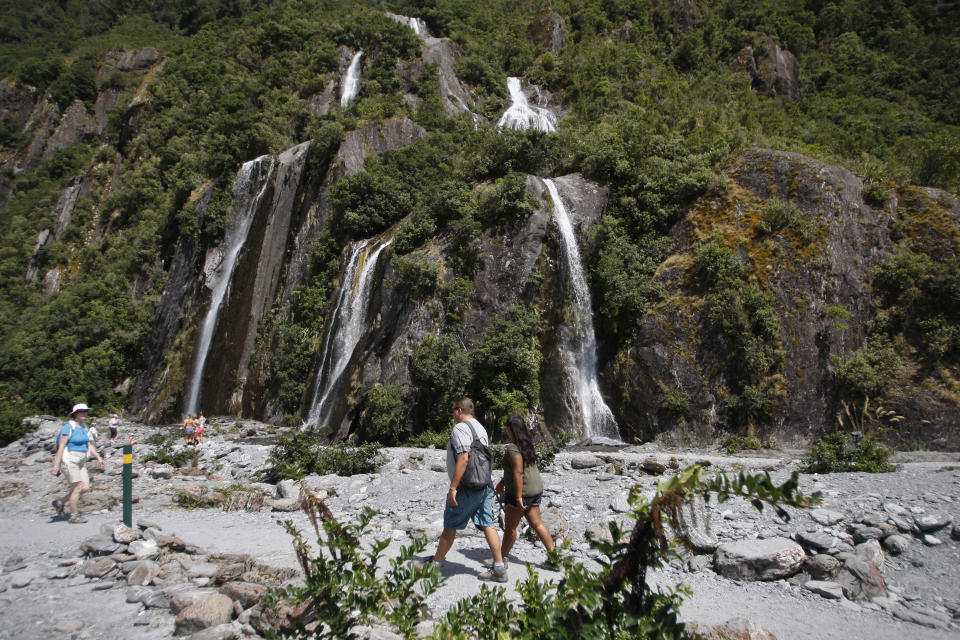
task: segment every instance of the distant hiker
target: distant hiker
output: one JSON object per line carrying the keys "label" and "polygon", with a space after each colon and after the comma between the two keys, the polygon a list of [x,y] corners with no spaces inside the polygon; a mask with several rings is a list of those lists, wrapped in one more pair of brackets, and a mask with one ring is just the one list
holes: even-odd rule
{"label": "distant hiker", "polygon": [[196,444],[202,444],[203,439],[203,435],[205,428],[206,418],[204,417],[202,412],[200,412],[196,420],[195,425],[196,430],[195,439]]}
{"label": "distant hiker", "polygon": [[493,565],[491,569],[478,575],[480,579],[507,583],[507,572],[500,551],[500,541],[491,504],[493,496],[488,435],[484,428],[473,416],[474,404],[469,398],[463,397],[454,401],[452,411],[456,423],[451,432],[447,447],[447,471],[450,482],[444,513],[444,529],[440,537],[434,556],[418,559],[419,564],[431,561],[441,563],[453,544],[457,531],[465,528],[470,520],[483,531],[493,556]]}
{"label": "distant hiker", "polygon": [[187,414],[184,420],[183,426],[184,430],[185,444],[196,444],[196,428],[194,418],[192,414]]}
{"label": "distant hiker", "polygon": [[98,460],[102,469],[106,465],[94,447],[84,423],[89,412],[89,407],[83,403],[77,403],[70,412],[71,418],[61,429],[57,437],[58,442],[56,454],[51,472],[55,476],[60,474],[60,467],[62,461],[70,488],[68,493],[61,498],[54,499],[52,503],[59,516],[65,516],[65,507],[68,503],[70,512],[69,523],[83,523],[87,520],[80,515],[78,504],[80,495],[89,490],[89,477],[86,467],[88,454]]}
{"label": "distant hiker", "polygon": [[118,434],[118,430],[119,420],[117,414],[112,414],[109,420],[108,425],[110,436],[109,443],[112,445]]}
{"label": "distant hiker", "polygon": [[527,521],[539,537],[548,553],[554,548],[554,542],[548,529],[541,519],[540,505],[543,488],[543,483],[537,465],[537,455],[529,432],[522,418],[513,414],[506,422],[506,432],[512,442],[506,445],[504,453],[504,476],[496,488],[497,493],[504,493],[506,517],[501,553],[505,559],[517,539],[517,527],[522,517],[526,517]]}

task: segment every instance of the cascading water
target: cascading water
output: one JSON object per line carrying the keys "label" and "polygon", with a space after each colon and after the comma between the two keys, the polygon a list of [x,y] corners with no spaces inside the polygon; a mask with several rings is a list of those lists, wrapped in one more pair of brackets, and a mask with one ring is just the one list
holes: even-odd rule
{"label": "cascading water", "polygon": [[222,242],[212,257],[208,257],[204,270],[212,293],[207,312],[202,324],[194,358],[194,363],[185,398],[184,409],[185,413],[196,413],[199,409],[199,400],[204,370],[221,306],[228,294],[229,287],[238,256],[245,243],[259,204],[269,184],[274,170],[275,160],[273,156],[265,155],[243,164],[233,184],[232,214]]}
{"label": "cascading water", "polygon": [[408,17],[386,12],[387,16],[403,25],[407,26],[413,30],[417,36],[424,38],[433,37],[425,21],[420,18]]}
{"label": "cascading water", "polygon": [[342,107],[347,107],[357,95],[359,91],[359,73],[360,63],[363,53],[360,49],[353,57],[342,82],[341,98],[340,103]]}
{"label": "cascading water", "polygon": [[313,401],[304,426],[312,425],[322,430],[328,426],[330,402],[337,384],[347,367],[360,340],[367,328],[367,312],[372,281],[379,255],[392,241],[376,245],[372,239],[353,243],[349,261],[345,270],[338,299],[330,321],[312,394]]}
{"label": "cascading water", "polygon": [[583,422],[585,438],[602,437],[620,441],[618,425],[611,411],[603,399],[598,385],[597,368],[596,339],[592,320],[593,316],[590,294],[581,262],[579,249],[573,227],[555,183],[550,179],[543,179],[553,202],[554,215],[562,240],[562,250],[573,294],[574,312],[573,322],[567,328],[573,335],[564,336],[562,352],[565,368],[576,394],[576,400]]}
{"label": "cascading water", "polygon": [[550,110],[542,107],[530,105],[522,89],[520,77],[508,77],[508,90],[510,95],[511,103],[509,107],[504,113],[497,124],[498,128],[505,128],[521,130],[534,129],[548,133],[555,132],[555,116]]}

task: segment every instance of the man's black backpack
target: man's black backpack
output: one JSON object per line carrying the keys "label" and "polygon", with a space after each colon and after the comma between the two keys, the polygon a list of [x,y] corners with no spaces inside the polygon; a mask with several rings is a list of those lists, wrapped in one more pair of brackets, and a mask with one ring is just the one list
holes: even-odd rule
{"label": "man's black backpack", "polygon": [[492,479],[492,468],[493,454],[489,446],[484,443],[478,438],[471,419],[465,421],[471,432],[473,439],[470,450],[466,469],[460,483],[465,488],[471,490],[478,490],[488,486],[493,486]]}

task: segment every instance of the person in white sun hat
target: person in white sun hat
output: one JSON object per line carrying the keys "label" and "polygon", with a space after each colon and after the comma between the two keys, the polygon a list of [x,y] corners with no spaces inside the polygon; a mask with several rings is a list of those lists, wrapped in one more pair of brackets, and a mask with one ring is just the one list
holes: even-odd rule
{"label": "person in white sun hat", "polygon": [[80,515],[78,504],[80,495],[89,490],[89,477],[86,466],[88,454],[97,460],[102,469],[106,465],[96,450],[84,424],[90,409],[84,402],[73,405],[70,415],[70,420],[64,424],[57,437],[57,450],[51,473],[56,476],[60,474],[61,462],[63,464],[69,486],[68,494],[53,500],[53,505],[60,517],[65,516],[65,507],[69,505],[69,523],[84,523],[87,519]]}

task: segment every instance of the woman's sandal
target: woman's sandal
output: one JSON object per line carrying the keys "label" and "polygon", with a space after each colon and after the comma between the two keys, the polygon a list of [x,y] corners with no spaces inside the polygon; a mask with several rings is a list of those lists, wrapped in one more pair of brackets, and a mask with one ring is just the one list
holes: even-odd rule
{"label": "woman's sandal", "polygon": [[69,518],[68,522],[71,523],[85,523],[89,521],[84,517],[80,515],[74,515]]}

